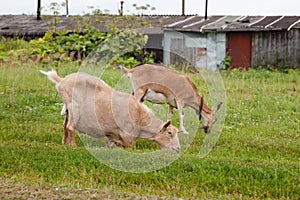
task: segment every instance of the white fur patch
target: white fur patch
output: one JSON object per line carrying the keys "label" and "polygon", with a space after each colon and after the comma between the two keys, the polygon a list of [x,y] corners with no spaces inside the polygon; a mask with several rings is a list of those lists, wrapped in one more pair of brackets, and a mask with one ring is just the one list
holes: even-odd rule
{"label": "white fur patch", "polygon": [[131,79],[132,75],[132,73],[127,73],[127,77]]}
{"label": "white fur patch", "polygon": [[158,93],[150,89],[148,89],[148,90],[145,96],[144,95],[144,100],[147,100],[153,103],[161,104],[168,103],[168,101],[166,97],[163,93]]}
{"label": "white fur patch", "polygon": [[67,114],[67,109],[65,104],[64,103],[61,111],[61,115],[63,116]]}

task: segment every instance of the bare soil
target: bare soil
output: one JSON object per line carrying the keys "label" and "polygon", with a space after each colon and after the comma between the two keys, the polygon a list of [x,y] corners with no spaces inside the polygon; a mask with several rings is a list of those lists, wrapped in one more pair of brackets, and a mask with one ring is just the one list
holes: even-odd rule
{"label": "bare soil", "polygon": [[111,199],[162,199],[166,200],[173,199],[177,199],[177,198],[142,195],[130,193],[125,193],[111,191],[106,189],[101,190],[83,189],[85,190],[76,189],[78,190],[73,190],[65,188],[48,188],[44,187],[32,186],[17,184],[18,185],[13,184],[1,183],[0,181],[0,199],[25,199],[30,200],[39,199],[49,199],[53,200],[70,199]]}

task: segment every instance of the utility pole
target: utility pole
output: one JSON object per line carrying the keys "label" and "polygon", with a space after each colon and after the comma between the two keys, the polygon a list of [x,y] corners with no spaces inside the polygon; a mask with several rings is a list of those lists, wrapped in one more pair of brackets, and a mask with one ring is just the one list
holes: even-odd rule
{"label": "utility pole", "polygon": [[66,15],[68,18],[69,14],[69,9],[68,0],[66,0]]}
{"label": "utility pole", "polygon": [[186,15],[185,14],[185,0],[182,0],[182,16]]}
{"label": "utility pole", "polygon": [[37,9],[37,20],[41,20],[41,0],[38,0]]}
{"label": "utility pole", "polygon": [[124,1],[122,1],[124,0],[120,1],[120,6],[119,15],[122,16],[123,16],[123,7]]}
{"label": "utility pole", "polygon": [[208,4],[208,0],[206,0],[205,7],[205,20],[207,20],[207,14]]}

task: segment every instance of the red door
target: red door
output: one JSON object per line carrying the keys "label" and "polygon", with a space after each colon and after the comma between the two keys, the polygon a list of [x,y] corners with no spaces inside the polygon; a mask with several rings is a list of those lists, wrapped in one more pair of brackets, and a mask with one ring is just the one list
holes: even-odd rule
{"label": "red door", "polygon": [[251,67],[251,46],[252,48],[251,41],[251,33],[247,32],[229,32],[231,33],[227,33],[227,55],[232,57],[231,64],[231,68],[235,68],[248,69]]}

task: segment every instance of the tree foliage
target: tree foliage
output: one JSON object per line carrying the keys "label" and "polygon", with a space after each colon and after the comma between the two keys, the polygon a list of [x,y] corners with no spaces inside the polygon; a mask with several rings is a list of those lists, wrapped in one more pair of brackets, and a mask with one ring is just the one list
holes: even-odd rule
{"label": "tree foliage", "polygon": [[[102,24],[103,22],[97,16],[107,15],[107,12],[102,12],[97,9],[93,11],[82,16],[77,17],[78,22],[75,30],[66,30],[58,31],[57,27],[61,22],[58,17],[61,5],[56,3],[52,3],[49,9],[53,12],[52,21],[49,31],[42,37],[26,41],[22,39],[8,39],[4,38],[0,39],[0,61],[8,61],[12,59],[28,60],[29,59],[40,62],[50,62],[54,60],[58,61],[81,60],[87,57],[91,52],[96,53],[101,57],[112,58],[116,59],[126,65],[129,63],[133,64],[137,63],[136,57],[143,54],[142,47],[147,43],[148,37],[136,31],[136,23],[138,16],[116,16],[112,18],[112,20],[105,21],[105,25],[109,31],[107,32],[102,32],[91,23],[93,18],[96,24]],[[154,54],[149,54],[145,59],[151,62]],[[147,26],[147,22],[141,21],[139,25],[142,26]],[[121,58],[115,58],[114,54],[120,56]],[[11,46],[11,48],[7,48],[7,46]]]}

